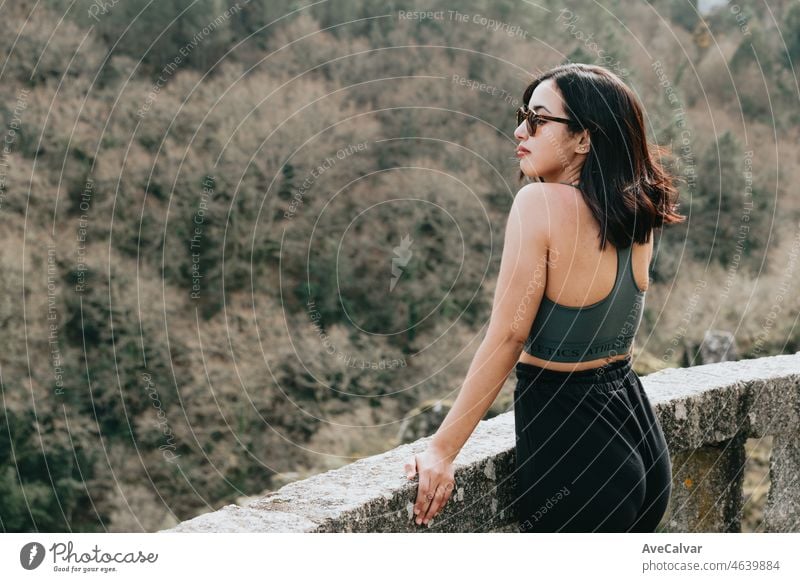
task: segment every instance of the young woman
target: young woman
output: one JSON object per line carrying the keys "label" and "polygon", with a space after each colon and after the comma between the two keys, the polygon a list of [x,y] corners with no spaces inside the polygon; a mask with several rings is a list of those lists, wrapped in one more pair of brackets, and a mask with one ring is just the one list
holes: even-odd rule
{"label": "young woman", "polygon": [[666,510],[671,490],[671,464],[664,436],[639,379],[631,366],[631,349],[642,315],[653,242],[652,229],[686,219],[677,212],[677,192],[658,159],[662,149],[647,144],[642,107],[634,94],[617,75],[600,66],[569,63],[538,75],[525,90],[515,132],[521,176],[534,180],[519,190],[510,212],[490,323],[455,403],[426,450],[404,466],[408,477],[420,476],[415,511],[416,524],[428,524],[450,498],[454,488],[453,460],[498,394],[513,367],[517,378],[514,407],[516,436],[515,507],[521,532],[653,532]]}

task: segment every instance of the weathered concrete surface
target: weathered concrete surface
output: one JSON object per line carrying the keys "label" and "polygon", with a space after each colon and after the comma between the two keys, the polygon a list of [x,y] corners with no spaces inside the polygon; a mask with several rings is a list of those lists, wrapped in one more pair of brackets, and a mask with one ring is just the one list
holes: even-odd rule
{"label": "weathered concrete surface", "polygon": [[472,437],[461,451],[455,465],[456,490],[446,508],[432,521],[430,528],[418,526],[410,518],[416,491],[416,480],[410,482],[404,474],[404,464],[413,454],[425,451],[429,437],[315,476],[286,485],[277,491],[242,507],[231,505],[184,522],[167,531],[176,532],[248,531],[255,532],[341,532],[465,531],[464,522],[469,524],[469,531],[485,531],[511,523],[512,468],[515,439],[512,414],[504,414],[487,421],[481,422]]}
{"label": "weathered concrete surface", "polygon": [[666,530],[684,532],[741,532],[741,514],[743,502],[742,489],[745,459],[743,438],[737,437],[726,441],[692,450],[673,453],[673,486],[669,511],[664,524]]}
{"label": "weathered concrete surface", "polygon": [[642,379],[665,433],[673,461],[673,490],[669,514],[663,526],[669,531],[740,532],[742,500],[741,496],[745,439],[774,435],[776,440],[790,445],[773,449],[770,465],[771,487],[765,514],[765,530],[770,531],[800,531],[800,461],[796,454],[800,438],[800,354],[794,354],[660,371]]}
{"label": "weathered concrete surface", "polygon": [[770,476],[771,484],[767,506],[765,510],[765,530],[775,532],[800,532],[800,431],[788,434],[780,434],[774,437],[772,453],[770,464]]}
{"label": "weathered concrete surface", "polygon": [[[768,531],[800,531],[800,422],[800,353],[661,371],[641,378],[662,425],[672,454],[674,478],[673,496],[665,528],[671,531],[738,531],[744,438],[776,435],[771,467],[772,487],[765,516]],[[424,451],[429,437],[286,486],[243,507],[232,505],[178,524],[167,532],[322,532],[346,531],[359,532],[449,531],[469,532],[514,530],[513,494],[514,480],[513,472],[515,437],[513,411],[480,423],[456,460],[456,494],[428,528],[418,526],[409,518],[417,487],[404,476],[403,465],[412,454]]]}

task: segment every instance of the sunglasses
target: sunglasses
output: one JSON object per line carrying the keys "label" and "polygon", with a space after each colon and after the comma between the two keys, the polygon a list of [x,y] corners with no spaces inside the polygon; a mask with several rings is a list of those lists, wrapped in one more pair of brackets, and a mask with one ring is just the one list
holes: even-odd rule
{"label": "sunglasses", "polygon": [[517,124],[518,125],[525,119],[528,133],[531,137],[535,135],[537,127],[548,121],[554,121],[562,123],[571,123],[572,120],[564,118],[542,115],[532,111],[525,106],[521,106],[516,112]]}

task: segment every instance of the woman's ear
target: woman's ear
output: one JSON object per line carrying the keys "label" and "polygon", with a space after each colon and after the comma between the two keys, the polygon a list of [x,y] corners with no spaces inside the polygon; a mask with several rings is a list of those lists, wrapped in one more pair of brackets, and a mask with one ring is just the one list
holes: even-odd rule
{"label": "woman's ear", "polygon": [[589,152],[591,146],[589,134],[588,130],[584,130],[581,134],[581,136],[576,145],[575,149],[576,153],[585,154]]}

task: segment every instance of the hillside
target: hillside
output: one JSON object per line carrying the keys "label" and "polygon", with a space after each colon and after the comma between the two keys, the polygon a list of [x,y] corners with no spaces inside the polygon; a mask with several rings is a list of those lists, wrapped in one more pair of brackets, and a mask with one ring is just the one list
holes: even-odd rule
{"label": "hillside", "polygon": [[[0,174],[0,258],[2,262],[0,379],[5,414],[0,417],[0,528],[4,531],[153,531],[237,499],[392,447],[404,416],[427,400],[454,398],[485,328],[500,260],[506,217],[519,184],[513,150],[514,113],[530,74],[567,60],[604,64],[623,75],[644,102],[651,141],[673,147],[668,166],[679,178],[686,224],[659,233],[637,353],[649,369],[679,365],[684,342],[699,342],[709,328],[732,331],[745,358],[800,350],[797,253],[800,246],[800,201],[792,189],[800,179],[800,94],[793,66],[800,52],[800,4],[776,2],[771,11],[756,10],[754,1],[716,7],[703,22],[679,1],[537,2],[540,8],[511,1],[474,0],[438,8],[427,3],[327,2],[306,9],[291,1],[252,0],[248,3],[160,1],[141,13],[146,2],[129,0],[101,10],[89,0],[64,3],[7,2],[0,10],[4,144]],[[442,16],[415,17],[413,6]]]}

